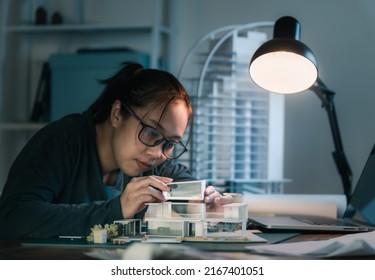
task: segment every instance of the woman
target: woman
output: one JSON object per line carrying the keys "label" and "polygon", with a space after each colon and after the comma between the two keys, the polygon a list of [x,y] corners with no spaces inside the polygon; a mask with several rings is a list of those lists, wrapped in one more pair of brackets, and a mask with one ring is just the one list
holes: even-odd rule
{"label": "woman", "polygon": [[[187,150],[181,140],[189,122],[192,112],[187,93],[177,79],[169,73],[153,69],[143,69],[141,65],[127,62],[118,73],[103,82],[106,86],[101,96],[82,114],[70,115],[48,125],[36,133],[23,149],[11,167],[0,201],[0,239],[43,238],[64,235],[88,235],[92,226],[96,224],[109,224],[116,220],[127,218],[142,218],[146,209],[146,203],[166,201],[162,193],[170,190],[167,184],[173,181],[190,180],[194,179],[185,166],[174,161]],[[205,201],[211,208],[231,202],[231,197],[222,196],[210,185],[205,191]]]}

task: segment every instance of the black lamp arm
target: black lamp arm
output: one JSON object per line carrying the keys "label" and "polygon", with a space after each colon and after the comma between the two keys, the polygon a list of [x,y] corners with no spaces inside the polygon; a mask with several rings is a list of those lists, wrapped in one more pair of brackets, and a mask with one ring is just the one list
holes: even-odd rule
{"label": "black lamp arm", "polygon": [[344,151],[337,118],[334,103],[333,101],[335,93],[326,87],[324,83],[318,78],[315,84],[310,88],[319,98],[322,102],[322,106],[326,111],[328,116],[335,149],[332,154],[337,168],[342,180],[344,193],[347,199],[348,203],[351,195],[352,173],[346,157]]}

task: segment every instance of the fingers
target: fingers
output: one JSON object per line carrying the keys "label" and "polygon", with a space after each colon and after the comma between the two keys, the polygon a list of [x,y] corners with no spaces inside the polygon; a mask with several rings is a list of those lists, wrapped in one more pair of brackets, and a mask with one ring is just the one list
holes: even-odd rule
{"label": "fingers", "polygon": [[155,189],[159,189],[161,191],[170,191],[170,187],[165,184],[172,182],[174,180],[173,179],[165,177],[155,176],[148,176],[144,177],[136,177],[132,179],[132,182],[136,182],[136,184],[138,187],[139,188],[145,188],[151,186],[155,188]]}
{"label": "fingers", "polygon": [[[164,201],[165,199],[163,193],[170,191],[170,187],[165,184],[172,182],[171,178],[156,176],[148,176],[144,177],[133,178],[132,183],[132,187],[133,191],[137,193],[141,201],[146,202]],[[152,197],[146,197],[150,195]]]}
{"label": "fingers", "polygon": [[234,199],[231,195],[223,195],[225,196],[220,196],[219,200],[218,198],[215,198],[215,203],[218,203],[224,205],[224,204],[228,204],[233,203]]}
{"label": "fingers", "polygon": [[167,184],[167,183],[171,183],[173,180],[172,178],[159,176],[153,176],[156,178]]}
{"label": "fingers", "polygon": [[167,192],[171,189],[165,184],[172,182],[171,178],[156,176],[147,176],[145,177],[136,177],[131,180],[127,185],[120,197],[121,201],[121,205],[124,218],[130,218],[140,211],[146,207],[146,203],[158,202],[162,202],[166,200],[162,192]]}
{"label": "fingers", "polygon": [[214,187],[210,186],[208,186],[205,191],[205,196],[204,201],[207,203],[213,202],[216,198],[221,196],[215,189]]}
{"label": "fingers", "polygon": [[205,190],[205,193],[207,196],[217,191],[216,190],[213,186],[207,186]]}
{"label": "fingers", "polygon": [[217,192],[213,186],[208,186],[205,191],[205,202],[208,203],[214,202],[215,203],[225,205],[223,204],[228,204],[233,202],[233,198],[231,195],[227,195],[223,196],[218,192]]}
{"label": "fingers", "polygon": [[165,192],[160,190],[159,189],[152,186],[148,186],[149,191],[144,194],[147,195],[151,196],[149,201],[146,202],[162,202],[166,200],[166,199],[163,193]]}

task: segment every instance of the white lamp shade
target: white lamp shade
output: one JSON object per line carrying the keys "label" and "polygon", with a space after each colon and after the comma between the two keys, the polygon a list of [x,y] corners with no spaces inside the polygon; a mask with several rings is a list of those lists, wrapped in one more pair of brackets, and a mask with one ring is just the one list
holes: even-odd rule
{"label": "white lamp shade", "polygon": [[274,27],[274,38],[266,42],[256,50],[250,62],[249,71],[250,76],[257,85],[269,91],[284,94],[290,94],[304,91],[312,86],[318,78],[317,62],[314,54],[308,47],[299,40],[300,36],[300,24],[295,18],[286,16],[277,20]]}
{"label": "white lamp shade", "polygon": [[269,91],[284,94],[290,94],[300,92],[305,90],[312,86],[318,77],[318,73],[316,64],[304,56],[296,53],[285,51],[277,51],[263,54],[253,60],[249,68],[249,73],[253,81],[259,86]]}

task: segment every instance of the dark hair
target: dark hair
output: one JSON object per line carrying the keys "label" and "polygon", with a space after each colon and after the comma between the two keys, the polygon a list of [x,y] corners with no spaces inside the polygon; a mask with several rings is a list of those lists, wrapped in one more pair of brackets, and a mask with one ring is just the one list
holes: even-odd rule
{"label": "dark hair", "polygon": [[[88,109],[93,115],[95,123],[103,123],[110,115],[111,107],[114,102],[118,100],[130,107],[154,107],[160,105],[164,105],[164,109],[172,100],[183,100],[189,110],[191,116],[191,106],[188,94],[180,82],[171,74],[165,71],[154,69],[145,69],[138,63],[125,62],[120,70],[113,76],[107,79],[101,81],[105,86],[104,90],[97,100]],[[122,110],[123,115],[128,115],[127,110]]]}

